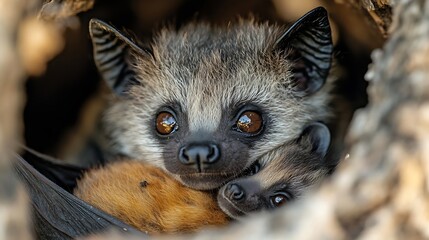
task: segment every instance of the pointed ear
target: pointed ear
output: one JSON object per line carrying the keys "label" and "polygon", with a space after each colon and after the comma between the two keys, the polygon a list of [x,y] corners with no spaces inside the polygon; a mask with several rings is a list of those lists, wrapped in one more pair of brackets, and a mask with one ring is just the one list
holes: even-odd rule
{"label": "pointed ear", "polygon": [[326,125],[316,122],[311,124],[306,127],[298,140],[298,143],[305,148],[309,148],[310,146],[311,151],[317,154],[322,158],[326,156],[330,143],[331,139],[330,132]]}
{"label": "pointed ear", "polygon": [[331,66],[331,59],[333,48],[331,33],[327,12],[323,7],[318,7],[309,12],[295,22],[276,42],[276,49],[285,53],[287,58],[293,62],[292,71],[293,75],[293,89],[297,96],[304,96],[309,95],[319,90],[325,82]]}
{"label": "pointed ear", "polygon": [[148,50],[140,47],[130,38],[125,36],[113,27],[102,21],[97,19],[91,19],[89,25],[89,29],[93,47],[94,60],[101,75],[111,89],[118,95],[125,95],[125,92],[134,84],[138,84],[138,82],[135,78],[135,74],[130,65],[129,59],[131,52],[138,54],[151,54]]}

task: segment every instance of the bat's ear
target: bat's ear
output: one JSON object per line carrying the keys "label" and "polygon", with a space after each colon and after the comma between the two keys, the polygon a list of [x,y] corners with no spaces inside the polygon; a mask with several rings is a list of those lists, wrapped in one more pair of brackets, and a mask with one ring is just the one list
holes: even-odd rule
{"label": "bat's ear", "polygon": [[328,151],[331,139],[330,132],[326,125],[316,122],[311,124],[306,127],[297,142],[305,149],[310,148],[311,152],[316,154],[322,158],[324,158]]}
{"label": "bat's ear", "polygon": [[322,7],[318,7],[307,13],[295,22],[276,42],[276,49],[285,53],[285,57],[292,62],[293,83],[292,84],[294,92],[298,96],[304,96],[309,95],[319,90],[325,82],[330,70],[331,64],[331,58],[333,50],[333,45],[327,11]]}
{"label": "bat's ear", "polygon": [[139,83],[135,78],[135,74],[131,66],[130,58],[132,54],[143,55],[147,55],[151,53],[147,50],[140,47],[130,38],[121,33],[113,27],[102,21],[97,19],[91,19],[89,25],[89,30],[93,46],[93,53],[95,62],[99,72],[110,88],[118,95],[124,95],[131,85]]}

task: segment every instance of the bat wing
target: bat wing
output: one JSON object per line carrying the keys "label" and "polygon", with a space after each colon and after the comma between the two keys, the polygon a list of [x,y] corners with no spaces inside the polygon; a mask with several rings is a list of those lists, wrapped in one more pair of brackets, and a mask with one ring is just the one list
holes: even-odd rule
{"label": "bat wing", "polygon": [[79,179],[85,171],[91,167],[86,167],[65,163],[61,161],[44,154],[38,152],[29,148],[22,146],[25,151],[22,158],[28,163],[37,171],[44,176],[60,187],[71,193],[77,184],[77,179]]}
{"label": "bat wing", "polygon": [[[14,167],[17,174],[27,188],[31,201],[33,209],[35,231],[39,239],[71,239],[96,233],[112,228],[116,229],[122,232],[127,232],[131,234],[144,235],[139,231],[108,214],[84,202],[57,185],[39,172],[23,158],[16,154],[14,161]],[[62,168],[56,168],[55,163],[51,163],[50,168],[53,174],[61,179],[61,173],[54,171]],[[45,161],[38,164],[47,164]]]}

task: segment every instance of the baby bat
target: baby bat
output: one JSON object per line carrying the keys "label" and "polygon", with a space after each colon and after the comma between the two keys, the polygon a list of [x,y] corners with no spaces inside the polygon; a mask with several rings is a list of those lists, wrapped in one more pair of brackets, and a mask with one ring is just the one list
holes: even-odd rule
{"label": "baby bat", "polygon": [[245,176],[231,181],[225,185],[219,190],[218,197],[218,201],[221,208],[232,218],[239,219],[251,213],[263,210],[275,209],[300,196],[309,188],[315,185],[328,174],[330,168],[325,159],[330,143],[330,133],[327,127],[321,123],[314,123],[307,126],[299,138],[288,143],[268,153],[259,159],[250,171],[252,176]]}

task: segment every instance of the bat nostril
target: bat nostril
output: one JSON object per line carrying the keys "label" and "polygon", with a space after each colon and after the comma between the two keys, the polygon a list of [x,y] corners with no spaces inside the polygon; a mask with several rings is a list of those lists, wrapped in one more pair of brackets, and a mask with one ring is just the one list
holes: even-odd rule
{"label": "bat nostril", "polygon": [[213,163],[219,160],[220,156],[220,152],[219,147],[215,144],[209,144],[209,156],[208,154],[206,163]]}
{"label": "bat nostril", "polygon": [[187,151],[186,147],[182,147],[179,151],[179,161],[183,164],[187,165],[194,164],[194,159],[190,158],[187,152]]}
{"label": "bat nostril", "polygon": [[196,144],[189,144],[181,148],[180,148],[178,156],[180,162],[185,165],[194,165],[198,166],[198,168],[202,167],[203,168],[207,168],[211,164],[217,162],[220,158],[220,151],[219,147],[215,144],[211,143],[200,143]]}
{"label": "bat nostril", "polygon": [[242,187],[237,184],[229,184],[226,188],[224,192],[225,196],[230,199],[236,201],[244,199],[245,193]]}

